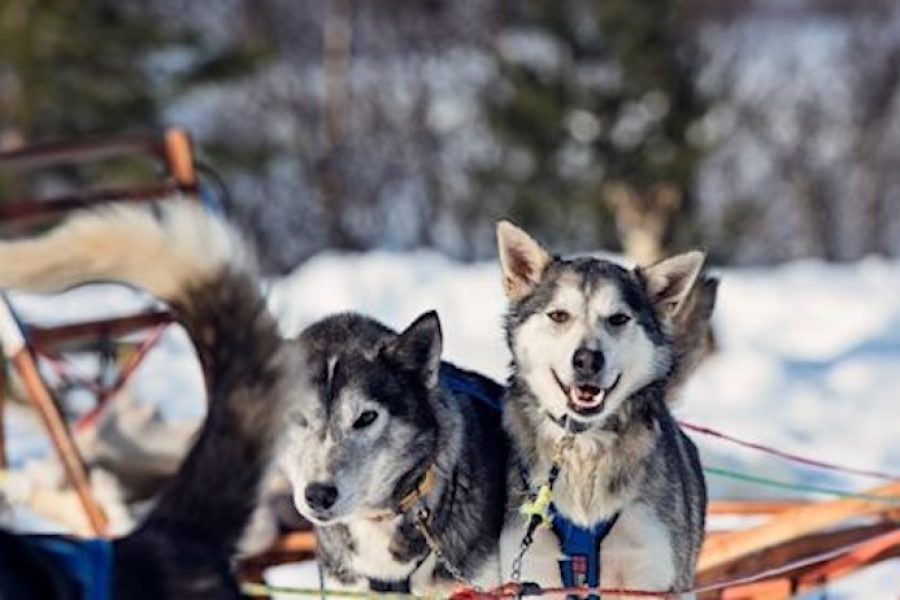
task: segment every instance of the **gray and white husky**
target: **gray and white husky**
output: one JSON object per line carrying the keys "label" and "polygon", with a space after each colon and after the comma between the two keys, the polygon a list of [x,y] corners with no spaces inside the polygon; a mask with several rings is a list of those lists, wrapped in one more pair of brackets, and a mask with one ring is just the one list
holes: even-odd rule
{"label": "gray and white husky", "polygon": [[[560,470],[551,494],[556,514],[578,527],[590,528],[604,522],[612,527],[601,544],[601,587],[670,591],[693,586],[696,561],[703,539],[706,492],[697,450],[671,416],[666,400],[673,387],[692,366],[701,337],[694,334],[708,323],[716,282],[702,278],[703,252],[688,252],[647,267],[630,269],[593,257],[562,259],[552,255],[526,233],[506,221],[498,224],[498,241],[504,288],[510,304],[506,318],[507,340],[513,356],[510,384],[505,401],[504,424],[512,440],[510,512],[500,548],[507,574],[525,530],[524,519],[515,513],[536,487],[545,482],[556,457]],[[551,528],[540,528],[523,564],[522,580],[558,586],[561,578],[558,562],[562,540]],[[697,281],[705,302],[692,301],[684,332],[677,319]],[[571,435],[572,445],[559,453],[560,440]],[[687,338],[676,345],[675,334]]]}
{"label": "gray and white husky", "polygon": [[[296,509],[316,525],[319,560],[330,583],[382,591],[432,592],[454,586],[458,577],[492,586],[499,580],[497,543],[503,526],[506,497],[507,442],[497,406],[503,388],[488,379],[441,362],[442,336],[437,314],[425,313],[400,334],[371,319],[355,314],[336,315],[309,326],[297,341],[308,350],[308,369],[313,375],[314,393],[290,414],[286,446],[280,453],[280,463],[291,481]],[[416,522],[425,508],[425,533]],[[440,558],[425,538],[432,535]]]}

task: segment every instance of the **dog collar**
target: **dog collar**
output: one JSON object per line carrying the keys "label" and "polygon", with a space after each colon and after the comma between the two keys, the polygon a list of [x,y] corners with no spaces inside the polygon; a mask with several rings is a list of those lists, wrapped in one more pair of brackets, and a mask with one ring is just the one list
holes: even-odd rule
{"label": "dog collar", "polygon": [[547,411],[545,411],[545,415],[554,423],[565,431],[567,431],[573,434],[580,434],[592,428],[591,424],[580,421],[576,419],[570,419],[566,413],[559,417],[558,417]]}
{"label": "dog collar", "polygon": [[421,498],[428,494],[434,486],[435,480],[434,470],[435,468],[433,462],[424,473],[417,483],[415,487],[398,502],[395,508],[395,514],[404,514],[413,508]]}

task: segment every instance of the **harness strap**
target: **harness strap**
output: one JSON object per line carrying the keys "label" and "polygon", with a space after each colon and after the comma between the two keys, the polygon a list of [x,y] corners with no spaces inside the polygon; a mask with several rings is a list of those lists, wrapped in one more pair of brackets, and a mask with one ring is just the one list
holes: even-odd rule
{"label": "harness strap", "polygon": [[505,388],[493,380],[481,374],[465,370],[448,363],[442,363],[439,372],[439,386],[455,393],[465,394],[477,400],[488,407],[498,412],[502,412],[502,398]]}
{"label": "harness strap", "polygon": [[560,543],[560,549],[564,557],[559,562],[561,579],[565,587],[577,587],[586,586],[595,588],[600,586],[601,559],[601,545],[617,521],[619,513],[588,528],[577,525],[563,516],[557,509],[555,505],[551,504],[552,528]]}

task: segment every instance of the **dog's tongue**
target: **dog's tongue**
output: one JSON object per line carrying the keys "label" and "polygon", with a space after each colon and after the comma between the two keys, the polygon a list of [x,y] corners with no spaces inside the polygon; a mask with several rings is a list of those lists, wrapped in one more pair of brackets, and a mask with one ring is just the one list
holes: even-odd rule
{"label": "dog's tongue", "polygon": [[586,408],[593,408],[601,404],[605,398],[606,390],[592,386],[572,386],[570,390],[570,398],[575,405]]}

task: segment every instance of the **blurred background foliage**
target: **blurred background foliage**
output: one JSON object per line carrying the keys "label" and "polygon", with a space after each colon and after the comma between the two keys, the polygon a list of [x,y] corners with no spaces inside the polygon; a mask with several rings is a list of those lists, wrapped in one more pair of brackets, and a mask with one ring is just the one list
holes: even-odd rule
{"label": "blurred background foliage", "polygon": [[[900,6],[888,0],[744,0],[738,3],[709,0],[386,0],[224,0],[203,3],[186,0],[3,0],[0,4],[0,147],[11,148],[31,141],[182,125],[190,129],[205,161],[218,169],[231,191],[226,209],[256,236],[269,270],[284,272],[318,250],[433,247],[463,260],[493,255],[493,221],[502,216],[517,221],[562,252],[608,247],[644,261],[693,245],[705,246],[720,263],[765,264],[810,256],[837,262],[900,252]],[[0,179],[0,197],[19,194],[24,184],[7,174]]]}

